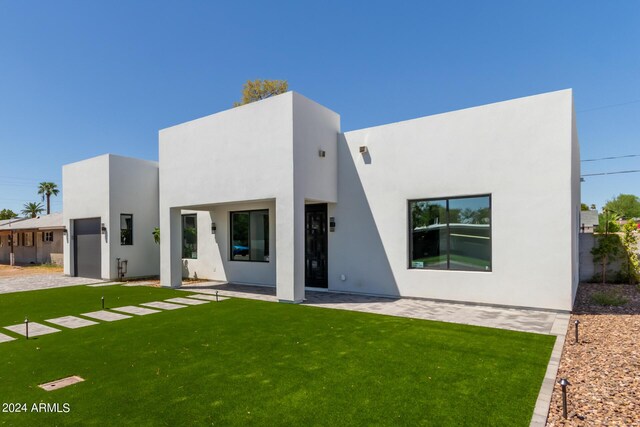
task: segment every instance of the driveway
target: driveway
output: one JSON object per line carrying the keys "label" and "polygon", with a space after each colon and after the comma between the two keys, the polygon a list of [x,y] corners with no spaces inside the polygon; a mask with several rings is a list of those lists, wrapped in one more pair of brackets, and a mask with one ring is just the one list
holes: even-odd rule
{"label": "driveway", "polygon": [[72,286],[96,283],[101,283],[104,281],[97,279],[92,279],[76,277],[67,277],[60,273],[55,274],[46,274],[24,275],[12,277],[0,277],[0,294],[6,293],[27,291],[61,287]]}

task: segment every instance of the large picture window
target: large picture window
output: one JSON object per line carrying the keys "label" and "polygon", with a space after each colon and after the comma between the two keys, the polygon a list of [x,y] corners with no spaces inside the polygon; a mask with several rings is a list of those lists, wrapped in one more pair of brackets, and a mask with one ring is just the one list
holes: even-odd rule
{"label": "large picture window", "polygon": [[189,214],[187,215],[182,215],[182,258],[187,259],[197,259],[197,214]]}
{"label": "large picture window", "polygon": [[133,214],[120,214],[120,227],[121,231],[120,235],[121,241],[121,245],[133,245]]}
{"label": "large picture window", "polygon": [[236,261],[246,261],[269,262],[269,217],[268,210],[255,210],[257,211],[230,212],[231,230],[231,246],[230,251],[231,255],[230,259]]}
{"label": "large picture window", "polygon": [[417,200],[409,201],[410,239],[410,268],[421,269],[491,271],[491,199],[489,195],[480,196]]}

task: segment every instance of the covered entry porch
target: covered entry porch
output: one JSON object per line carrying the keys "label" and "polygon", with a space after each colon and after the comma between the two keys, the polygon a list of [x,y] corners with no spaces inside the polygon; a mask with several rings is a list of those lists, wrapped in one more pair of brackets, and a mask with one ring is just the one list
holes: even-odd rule
{"label": "covered entry porch", "polygon": [[327,288],[329,219],[326,202],[302,200],[298,203],[290,203],[274,198],[260,200],[240,201],[173,207],[161,211],[161,283],[163,287],[180,287],[184,278],[204,279],[275,288],[275,295],[280,302],[301,303],[305,298],[305,286],[316,288]]}

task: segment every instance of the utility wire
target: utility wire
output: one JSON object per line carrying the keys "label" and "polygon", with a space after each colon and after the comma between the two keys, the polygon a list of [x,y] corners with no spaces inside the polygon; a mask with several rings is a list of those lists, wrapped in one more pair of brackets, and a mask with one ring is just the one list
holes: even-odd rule
{"label": "utility wire", "polygon": [[613,172],[606,172],[587,174],[581,175],[581,177],[593,176],[612,175],[617,174],[621,174],[636,173],[640,172],[640,169],[636,170],[617,171]]}
{"label": "utility wire", "polygon": [[634,100],[622,103],[606,105],[577,111],[578,112],[587,112],[592,111],[609,108],[623,106],[640,102],[640,99],[636,100]]}
{"label": "utility wire", "polygon": [[606,157],[590,159],[581,160],[581,162],[591,162],[605,160],[611,160],[616,159],[627,158],[640,157],[640,154],[629,154],[631,155],[614,156],[610,157]]}

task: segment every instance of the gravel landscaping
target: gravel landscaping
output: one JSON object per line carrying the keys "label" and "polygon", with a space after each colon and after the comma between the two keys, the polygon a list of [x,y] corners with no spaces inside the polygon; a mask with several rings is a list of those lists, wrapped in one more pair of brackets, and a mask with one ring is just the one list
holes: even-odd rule
{"label": "gravel landscaping", "polygon": [[[579,288],[570,322],[557,379],[567,378],[571,384],[568,388],[568,420],[562,418],[562,398],[560,386],[556,384],[552,398],[547,426],[587,426],[596,425],[619,426],[640,426],[640,339],[640,292],[635,286],[590,284],[582,283]],[[620,306],[603,306],[595,303],[593,299],[604,300],[628,301]],[[575,344],[574,321],[579,320],[579,343]]]}

